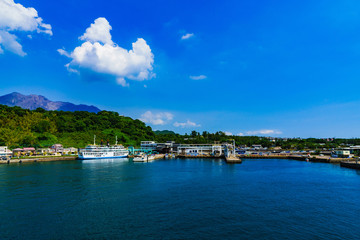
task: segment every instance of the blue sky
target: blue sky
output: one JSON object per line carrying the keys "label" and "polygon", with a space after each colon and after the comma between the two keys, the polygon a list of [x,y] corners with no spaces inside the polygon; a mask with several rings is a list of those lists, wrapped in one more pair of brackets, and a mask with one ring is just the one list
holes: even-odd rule
{"label": "blue sky", "polygon": [[[27,94],[42,94],[50,99],[95,105],[102,109],[117,111],[121,114],[143,120],[155,129],[167,129],[182,133],[193,130],[214,132],[219,130],[239,135],[266,135],[286,137],[359,137],[360,75],[360,2],[347,0],[341,1],[192,1],[92,1],[62,0],[54,2],[48,1],[15,1],[23,8],[14,10],[13,0],[0,0],[9,7],[11,16],[0,16],[0,71],[1,95],[15,91]],[[23,49],[9,47],[12,40],[4,39],[9,34],[14,36]],[[96,54],[104,53],[102,60],[91,55],[97,43]],[[131,53],[134,43],[138,44],[139,52]],[[36,14],[26,10],[31,7],[37,10]],[[82,44],[93,47],[91,51]],[[75,48],[86,53],[74,52]],[[36,24],[30,26],[33,19]],[[18,18],[10,21],[14,16]]]}

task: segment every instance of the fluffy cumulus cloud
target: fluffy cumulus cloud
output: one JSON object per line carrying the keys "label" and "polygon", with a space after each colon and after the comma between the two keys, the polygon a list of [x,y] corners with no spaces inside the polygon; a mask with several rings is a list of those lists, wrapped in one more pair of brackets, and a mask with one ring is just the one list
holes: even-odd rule
{"label": "fluffy cumulus cloud", "polygon": [[69,71],[73,72],[77,71],[81,73],[81,69],[88,69],[98,73],[106,74],[114,76],[116,79],[117,83],[123,86],[128,86],[127,79],[141,81],[149,79],[155,76],[152,72],[154,60],[154,56],[149,46],[144,39],[138,38],[136,42],[132,43],[132,50],[127,50],[119,46],[112,41],[112,37],[110,31],[112,28],[109,23],[105,18],[98,18],[95,21],[86,31],[79,39],[84,41],[81,46],[76,47],[73,51],[69,53],[62,49],[57,50],[60,54],[71,58],[71,62],[65,65]]}
{"label": "fluffy cumulus cloud", "polygon": [[[0,53],[4,53],[4,49],[12,52],[21,56],[25,56],[26,54],[23,50],[21,45],[18,41],[18,37],[14,33],[21,31],[26,32],[31,32],[44,33],[52,36],[52,30],[51,25],[44,23],[42,18],[38,16],[37,12],[34,8],[28,7],[28,8],[16,3],[12,0],[0,0]],[[30,36],[31,39],[31,35],[27,35]]]}
{"label": "fluffy cumulus cloud", "polygon": [[184,128],[195,127],[200,127],[201,125],[190,121],[190,120],[185,121],[187,122],[175,122],[173,125],[173,126],[178,127]]}
{"label": "fluffy cumulus cloud", "polygon": [[277,135],[282,134],[282,132],[277,130],[269,129],[260,129],[262,130],[248,131],[244,133],[239,133],[238,136],[251,135],[249,136],[254,135]]}
{"label": "fluffy cumulus cloud", "polygon": [[233,136],[234,135],[230,132],[226,131],[225,132],[224,131],[225,135],[229,136]]}
{"label": "fluffy cumulus cloud", "polygon": [[150,111],[148,111],[141,115],[141,116],[140,120],[146,123],[152,124],[155,125],[164,125],[168,123],[173,119],[173,114],[172,114],[168,112],[164,112],[154,113]]}
{"label": "fluffy cumulus cloud", "polygon": [[184,35],[181,37],[181,40],[184,40],[189,39],[195,36],[194,35],[193,33],[188,33]]}
{"label": "fluffy cumulus cloud", "polygon": [[101,18],[96,19],[94,23],[91,24],[89,28],[87,28],[85,33],[80,37],[79,38],[80,40],[89,41],[93,43],[98,42],[105,44],[107,44],[114,45],[110,31],[112,28],[109,23],[105,18]]}
{"label": "fluffy cumulus cloud", "polygon": [[193,80],[202,80],[207,78],[208,77],[204,75],[201,75],[197,76],[190,76],[189,78]]}

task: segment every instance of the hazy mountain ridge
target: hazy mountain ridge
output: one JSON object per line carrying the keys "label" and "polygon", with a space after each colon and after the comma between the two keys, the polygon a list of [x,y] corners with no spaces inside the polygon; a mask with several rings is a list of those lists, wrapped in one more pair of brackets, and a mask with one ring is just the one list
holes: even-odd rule
{"label": "hazy mountain ridge", "polygon": [[43,96],[39,95],[25,95],[15,92],[0,97],[0,104],[11,106],[18,106],[22,108],[27,109],[33,110],[38,108],[42,108],[46,110],[71,111],[71,112],[78,111],[98,112],[102,110],[94,106],[84,105],[83,104],[77,105],[72,103],[66,102],[56,101],[52,101]]}

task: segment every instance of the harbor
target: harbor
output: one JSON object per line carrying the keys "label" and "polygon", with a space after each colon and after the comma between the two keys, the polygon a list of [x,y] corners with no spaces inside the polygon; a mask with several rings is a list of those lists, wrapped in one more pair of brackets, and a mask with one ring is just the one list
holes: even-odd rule
{"label": "harbor", "polygon": [[302,161],[339,164],[342,166],[352,168],[359,169],[358,165],[354,163],[352,151],[348,150],[338,150],[330,152],[331,154],[326,155],[322,154],[315,154],[311,151],[301,153],[294,151],[276,151],[263,148],[259,145],[255,145],[250,148],[241,148],[236,146],[234,141],[231,143],[222,143],[216,142],[212,144],[178,144],[173,141],[169,141],[164,143],[158,143],[154,141],[142,141],[139,148],[135,148],[131,146],[126,148],[117,143],[117,137],[114,145],[110,145],[109,142],[96,145],[96,141],[94,136],[94,143],[82,149],[69,148],[65,148],[60,144],[55,144],[47,149],[36,149],[32,147],[22,148],[18,148],[11,150],[7,146],[0,147],[0,164],[23,163],[37,162],[60,161],[86,160],[95,159],[118,158],[127,158],[133,162],[151,162],[156,160],[177,158],[184,159],[199,159],[203,158],[216,159],[222,159],[228,164],[241,163],[245,159],[286,159]]}

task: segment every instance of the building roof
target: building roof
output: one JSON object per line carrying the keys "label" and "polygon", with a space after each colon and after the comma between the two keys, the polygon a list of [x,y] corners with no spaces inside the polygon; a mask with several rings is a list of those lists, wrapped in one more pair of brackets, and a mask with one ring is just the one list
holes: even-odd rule
{"label": "building roof", "polygon": [[27,148],[23,148],[23,150],[28,151],[34,151],[36,149],[33,147],[29,147]]}

